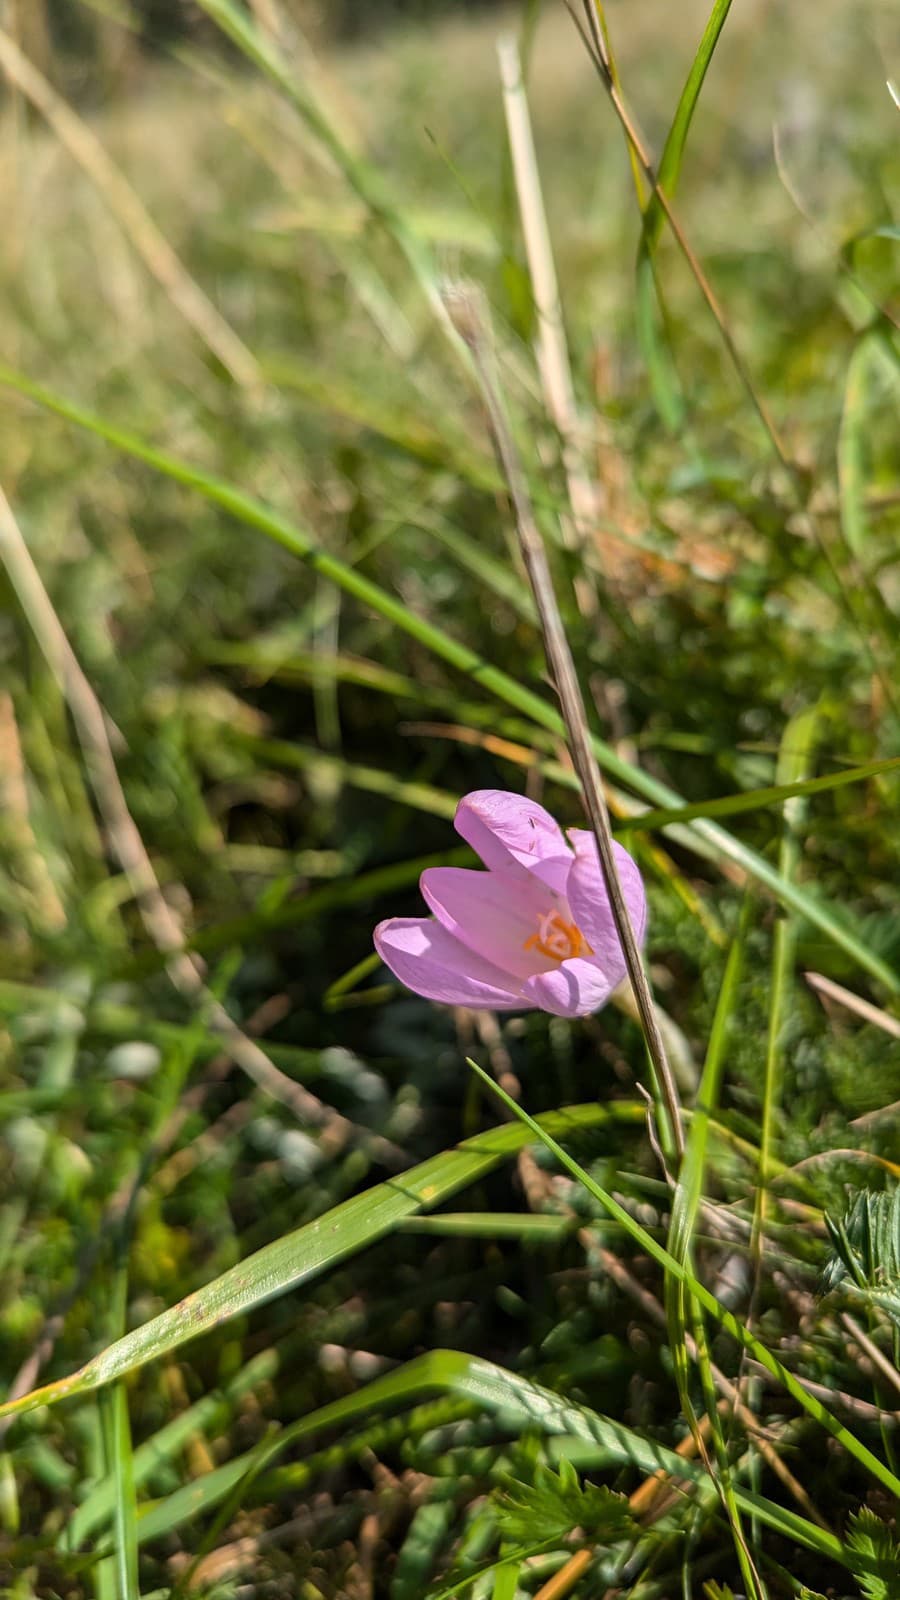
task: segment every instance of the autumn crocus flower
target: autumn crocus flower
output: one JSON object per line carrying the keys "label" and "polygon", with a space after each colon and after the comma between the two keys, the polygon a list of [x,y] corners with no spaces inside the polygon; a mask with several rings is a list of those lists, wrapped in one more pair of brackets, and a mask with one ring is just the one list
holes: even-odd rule
{"label": "autumn crocus flower", "polygon": [[[391,918],[377,925],[373,940],[383,961],[403,984],[424,997],[448,1004],[498,1010],[540,1009],[565,1017],[587,1015],[602,1007],[626,974],[626,963],[610,907],[593,834],[577,828],[563,831],[543,807],[510,791],[479,790],[462,798],[453,825],[480,857],[488,871],[443,867],[427,869],[420,879],[421,892],[434,918]],[[618,874],[635,937],[642,941],[646,919],[646,899],[637,865],[617,843],[614,848]]]}

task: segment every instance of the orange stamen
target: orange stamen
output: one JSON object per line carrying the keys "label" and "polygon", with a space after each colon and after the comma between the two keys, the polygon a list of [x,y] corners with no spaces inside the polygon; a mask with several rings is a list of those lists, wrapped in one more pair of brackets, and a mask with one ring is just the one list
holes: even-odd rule
{"label": "orange stamen", "polygon": [[551,911],[539,916],[537,933],[530,936],[524,943],[524,949],[535,949],[549,959],[561,962],[574,957],[594,954],[577,925],[566,921],[559,911]]}

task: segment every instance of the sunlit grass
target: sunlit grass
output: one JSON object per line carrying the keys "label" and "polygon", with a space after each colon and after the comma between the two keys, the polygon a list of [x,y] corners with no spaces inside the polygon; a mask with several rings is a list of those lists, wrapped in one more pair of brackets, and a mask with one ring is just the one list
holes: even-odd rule
{"label": "sunlit grass", "polygon": [[[201,0],[209,30],[166,58],[141,57],[108,18],[85,80],[73,58],[18,40],[82,123],[21,73],[4,106],[0,555],[4,563],[0,698],[0,1047],[2,1428],[0,1578],[15,1597],[387,1596],[752,1595],[896,1592],[899,1044],[897,599],[897,113],[885,88],[889,7],[728,7],[683,147],[673,138],[664,172],[677,226],[647,231],[654,273],[639,268],[640,214],[621,125],[563,6],[526,28],[527,88],[593,509],[585,537],[548,403],[493,41],[535,7],[394,28],[343,51],[296,35],[287,5]],[[643,869],[652,906],[647,960],[684,1116],[684,1165],[665,1172],[633,999],[584,1021],[444,1012],[398,990],[372,958],[373,923],[412,910],[421,869],[464,859],[449,825],[460,794],[485,785],[527,791],[579,826],[584,817],[478,379],[442,308],[448,279],[485,289],[502,392],[551,564],[613,819]],[[710,8],[649,1],[606,17],[630,128],[660,157]],[[115,808],[115,770],[145,859]],[[467,1056],[492,1072],[504,1106],[469,1071]]]}

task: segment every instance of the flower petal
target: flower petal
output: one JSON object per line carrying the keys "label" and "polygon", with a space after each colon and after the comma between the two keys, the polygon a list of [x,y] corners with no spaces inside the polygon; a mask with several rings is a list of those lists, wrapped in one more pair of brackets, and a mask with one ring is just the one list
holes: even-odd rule
{"label": "flower petal", "polygon": [[402,983],[419,995],[446,1004],[501,1010],[526,1008],[520,993],[514,990],[515,980],[464,946],[438,923],[429,918],[391,918],[379,924],[374,933],[374,942],[381,959]]}
{"label": "flower petal", "polygon": [[526,943],[538,933],[541,915],[558,908],[553,893],[531,875],[513,876],[508,872],[447,868],[430,868],[421,875],[420,888],[429,908],[447,931],[468,948],[519,980],[547,969],[547,957]]}
{"label": "flower petal", "polygon": [[572,864],[572,854],[559,826],[544,808],[523,796],[500,790],[480,790],[463,797],[457,809],[454,825],[462,837],[469,843],[489,869],[504,871],[522,879],[523,871],[538,878],[561,895],[565,892],[565,882]]}
{"label": "flower petal", "polygon": [[[594,834],[585,830],[571,829],[569,835],[575,850],[575,860],[567,884],[567,893],[574,920],[592,948],[594,959],[611,981],[610,988],[614,988],[625,975],[626,967],[624,954],[615,925],[601,868]],[[633,859],[621,845],[614,843],[613,848],[619,881],[637,943],[642,944],[645,930],[647,910],[645,893],[639,870]]]}
{"label": "flower petal", "polygon": [[586,958],[573,958],[562,962],[559,966],[528,979],[523,986],[523,996],[527,1004],[563,1017],[585,1016],[597,1011],[606,1003],[623,974],[612,980],[593,960]]}

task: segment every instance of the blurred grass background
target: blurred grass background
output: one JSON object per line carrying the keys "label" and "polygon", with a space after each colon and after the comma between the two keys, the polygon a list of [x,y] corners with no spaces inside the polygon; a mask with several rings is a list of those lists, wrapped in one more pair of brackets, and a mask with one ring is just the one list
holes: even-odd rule
{"label": "blurred grass background", "polygon": [[[376,919],[415,909],[418,860],[454,848],[448,818],[467,789],[527,786],[572,823],[577,801],[538,772],[559,744],[220,507],[8,392],[0,409],[0,480],[72,646],[110,719],[125,797],[175,912],[209,958],[209,986],[283,1069],[353,1124],[338,1139],[248,1082],[218,1055],[203,1015],[172,990],[115,864],[64,700],[7,579],[0,595],[0,936],[2,940],[2,1370],[10,1383],[37,1346],[54,1374],[390,1168],[392,1150],[411,1162],[475,1130],[482,1113],[461,1067],[467,1049],[519,1081],[530,1110],[634,1092],[643,1062],[635,1024],[614,1010],[575,1028],[540,1016],[474,1026],[386,988],[378,973],[329,993],[369,952]],[[899,56],[895,8],[885,0],[788,8],[749,0],[730,15],[699,103],[678,188],[678,212],[801,477],[807,506],[772,453],[683,259],[664,233],[657,262],[682,424],[664,425],[635,330],[635,260],[641,223],[621,133],[563,6],[526,6],[529,96],[578,396],[603,507],[587,562],[598,610],[578,612],[570,555],[553,551],[578,665],[609,744],[694,802],[772,783],[789,719],[815,709],[813,774],[900,753],[896,707],[897,534],[897,111],[883,83]],[[6,6],[6,32],[82,121],[66,142],[8,78],[2,106],[0,344],[7,365],[310,528],[316,542],[525,685],[542,688],[543,656],[479,402],[389,227],[380,226],[297,108],[226,41],[203,8],[30,4]],[[631,1340],[628,1301],[585,1275],[579,1248],[398,1236],[314,1289],[223,1328],[129,1389],[136,1441],[271,1350],[281,1353],[154,1466],[145,1493],[160,1500],[283,1423],[420,1349],[452,1342],[560,1382],[669,1436],[664,1353]],[[504,130],[494,37],[524,21],[519,8],[422,6],[372,16],[258,2],[249,10],[438,271],[483,283],[497,334],[500,367],[550,535],[564,494],[558,453],[531,355],[535,319]],[[220,1525],[176,1521],[141,1554],[144,1592],[172,1593],[189,1556],[203,1554],[198,1593],[414,1595],[446,1564],[489,1466],[451,1463],[425,1420],[382,1461],[360,1449],[322,1469],[314,1499],[288,1486]],[[15,1596],[116,1594],[109,1562],[62,1550],[67,1515],[103,1469],[102,1418],[88,1406],[18,1424],[5,1465],[0,1562]],[[828,1014],[798,985],[785,1024],[786,1115],[778,1114],[779,1156],[788,1163],[846,1148],[896,1156],[896,1122],[849,1123],[900,1098],[900,1057],[881,1031]],[[887,776],[809,801],[796,874],[883,963],[900,967],[895,779]],[[646,837],[634,845],[651,883],[650,959],[661,1000],[701,1060],[743,885],[674,845],[662,859]],[[653,151],[660,152],[708,12],[703,4],[615,0],[607,12],[626,98]],[[757,1137],[774,910],[761,901],[752,924],[724,1115],[735,1136]],[[659,1221],[652,1157],[639,1131],[597,1134],[589,1158]],[[798,964],[885,1001],[847,954],[798,918]],[[856,1375],[839,1334],[802,1349],[810,1374],[851,1389]],[[780,812],[761,808],[734,820],[739,838],[776,860]],[[383,1471],[399,1486],[371,1560],[359,1535]],[[846,1168],[824,1158],[803,1197],[815,1210],[842,1203]],[[470,1202],[506,1212],[524,1204],[514,1174],[498,1175]],[[181,264],[174,293],[170,259],[121,194],[137,196]],[[178,296],[191,279],[213,313],[188,326]],[[861,1501],[846,1463],[827,1517]],[[86,172],[82,126],[119,170]],[[769,1286],[772,1337],[793,1328],[793,1312]],[[810,1243],[784,1246],[808,1289]],[[734,1200],[740,1187],[724,1154],[716,1184]],[[532,1209],[555,1210],[548,1179]],[[465,1440],[492,1444],[480,1420]]]}

